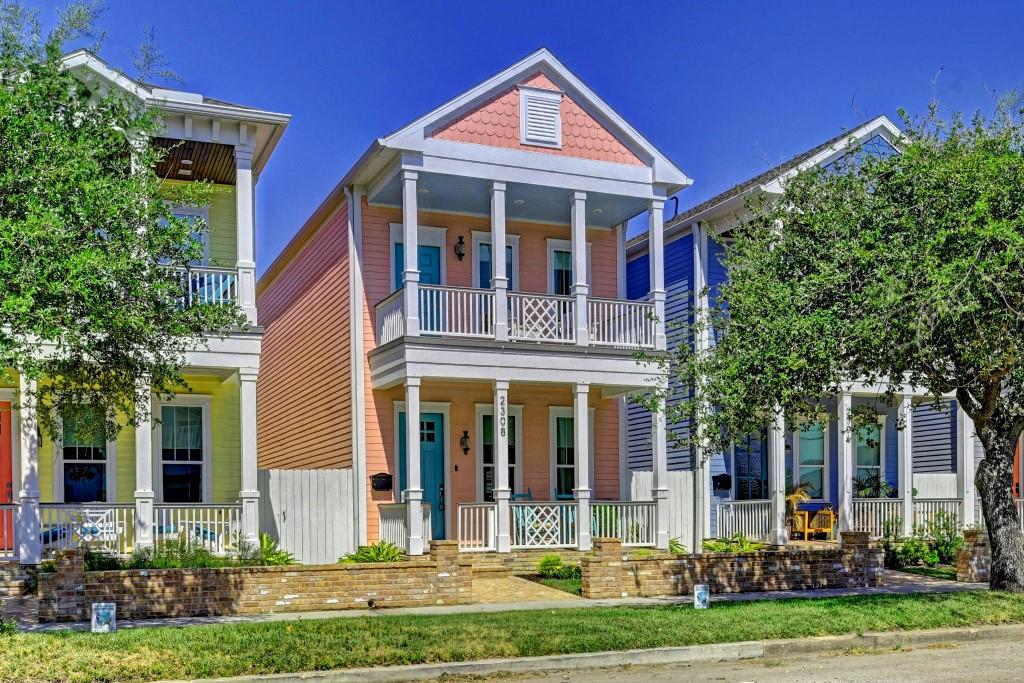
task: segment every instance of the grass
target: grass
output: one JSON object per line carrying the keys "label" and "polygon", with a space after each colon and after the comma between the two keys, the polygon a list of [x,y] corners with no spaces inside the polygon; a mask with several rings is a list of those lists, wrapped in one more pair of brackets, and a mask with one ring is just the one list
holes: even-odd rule
{"label": "grass", "polygon": [[582,580],[577,578],[571,579],[545,578],[538,578],[535,580],[543,585],[575,595],[581,595],[582,591]]}
{"label": "grass", "polygon": [[872,630],[902,630],[994,624],[1024,623],[1024,596],[985,591],[979,592],[924,595],[890,595],[820,599],[721,603],[701,612],[688,607],[621,607],[440,616],[385,616],[127,630],[108,635],[73,632],[22,634],[0,637],[0,681],[139,681],[261,674],[366,666],[469,660],[493,657],[529,656],[864,632]]}
{"label": "grass", "polygon": [[898,571],[926,576],[941,579],[957,581],[957,571],[955,566],[947,565],[937,565],[932,567],[922,566],[908,567],[904,567],[898,570]]}

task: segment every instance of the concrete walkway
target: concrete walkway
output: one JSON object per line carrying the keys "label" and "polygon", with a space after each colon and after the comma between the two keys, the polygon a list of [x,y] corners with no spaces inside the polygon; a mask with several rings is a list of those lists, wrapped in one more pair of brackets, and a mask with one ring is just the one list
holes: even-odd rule
{"label": "concrete walkway", "polygon": [[[612,607],[688,605],[692,603],[692,596],[678,596],[659,598],[628,598],[587,600],[537,584],[538,588],[555,593],[540,599],[527,599],[497,602],[479,602],[475,604],[366,610],[347,610],[280,613],[266,615],[175,618],[118,621],[118,628],[174,627],[192,625],[267,622],[408,615],[442,615],[540,610],[581,609]],[[852,596],[907,594],[932,594],[981,590],[988,590],[988,584],[962,583],[886,570],[884,587],[714,594],[711,598],[713,602],[730,602],[789,599],[809,599]],[[89,630],[91,624],[87,622],[43,624],[25,629],[31,631]],[[497,581],[493,579],[475,579],[475,581]],[[525,578],[516,580],[530,583]]]}

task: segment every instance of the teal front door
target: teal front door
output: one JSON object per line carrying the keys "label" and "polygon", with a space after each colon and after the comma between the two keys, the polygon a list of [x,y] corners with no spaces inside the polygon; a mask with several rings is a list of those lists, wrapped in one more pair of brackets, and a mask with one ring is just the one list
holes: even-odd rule
{"label": "teal front door", "polygon": [[[420,458],[421,484],[423,491],[423,502],[431,504],[432,539],[445,539],[445,520],[444,495],[445,489],[443,416],[439,413],[420,413]],[[407,488],[406,412],[400,412],[398,423],[399,486],[402,492]]]}

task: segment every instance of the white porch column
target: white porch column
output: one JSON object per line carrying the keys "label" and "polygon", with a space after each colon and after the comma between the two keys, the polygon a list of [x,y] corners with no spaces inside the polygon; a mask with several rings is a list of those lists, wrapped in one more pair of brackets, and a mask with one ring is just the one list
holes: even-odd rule
{"label": "white porch column", "polygon": [[22,375],[20,381],[19,404],[20,432],[20,468],[22,481],[19,496],[20,508],[18,518],[18,527],[19,557],[22,565],[39,565],[42,553],[40,511],[39,503],[40,499],[38,467],[38,455],[39,439],[36,406],[34,395],[36,384],[34,380],[27,379]]}
{"label": "white porch column", "polygon": [[497,514],[496,547],[497,552],[509,552],[511,537],[511,515],[510,511],[511,483],[508,476],[509,472],[508,458],[509,442],[508,396],[509,382],[505,380],[497,380],[494,385],[493,441],[495,456],[496,479],[494,493]]}
{"label": "white porch column", "polygon": [[649,205],[649,254],[650,298],[655,307],[656,328],[655,337],[655,350],[666,350],[665,313],[665,301],[666,297],[664,265],[664,224],[663,215],[664,199],[651,199]]}
{"label": "white porch column", "polygon": [[590,482],[591,478],[590,465],[589,411],[588,398],[589,385],[585,383],[576,383],[574,387],[573,421],[574,425],[575,487],[574,492],[577,502],[577,541],[579,550],[590,550],[592,546],[590,501],[591,493]]}
{"label": "white porch column", "polygon": [[901,500],[901,514],[903,535],[908,536],[913,534],[914,519],[913,490],[912,420],[913,414],[912,395],[904,394],[899,405],[899,413],[902,429],[898,434],[898,494]]}
{"label": "white porch column", "polygon": [[586,235],[586,192],[576,191],[573,195],[571,210],[571,244],[574,282],[572,291],[575,301],[576,344],[580,346],[589,346],[589,312],[588,307],[589,281]]}
{"label": "white porch column", "polygon": [[975,432],[974,423],[964,410],[958,404],[956,409],[957,429],[957,486],[958,496],[961,500],[962,524],[966,527],[973,525],[978,519],[978,513],[976,509],[975,470]]}
{"label": "white porch column", "polygon": [[145,419],[140,419],[135,431],[135,476],[136,482],[134,495],[136,508],[135,513],[135,547],[148,547],[153,545],[154,500],[155,496],[153,485],[152,400],[151,391],[148,381],[142,380],[139,384],[137,399],[139,415],[146,415]]}
{"label": "white porch column", "polygon": [[403,199],[403,236],[404,268],[403,272],[404,292],[405,334],[409,336],[418,336],[420,331],[418,286],[420,274],[418,267],[418,226],[417,183],[418,175],[416,171],[402,170]]}
{"label": "white porch column", "polygon": [[856,436],[851,429],[850,412],[852,408],[852,395],[843,391],[839,396],[837,421],[839,432],[838,439],[839,443],[838,464],[838,524],[840,532],[853,530],[853,503],[854,453],[856,441]]}
{"label": "white porch column", "polygon": [[772,545],[783,546],[787,544],[789,539],[786,521],[785,499],[786,493],[785,419],[780,410],[775,415],[769,428],[767,438],[770,498],[770,516],[769,541]]}
{"label": "white porch column", "polygon": [[[710,536],[711,502],[711,484],[706,461],[707,455],[700,443],[702,428],[698,422],[697,431],[697,445],[694,449],[693,540],[693,553],[702,553],[704,539]],[[703,224],[696,222],[691,225],[693,237],[693,266],[694,280],[693,284],[695,317],[700,320],[708,308],[708,299],[704,290],[708,280],[708,234]],[[706,329],[698,329],[695,334],[695,351],[699,354],[706,354],[710,347],[710,337]],[[693,391],[698,392],[700,387],[695,387]]]}
{"label": "white porch column", "polygon": [[507,294],[510,274],[506,272],[506,183],[493,181],[491,191],[492,257],[492,280],[495,293],[495,321],[494,332],[496,341],[506,341],[508,337],[508,303]]}
{"label": "white porch column", "polygon": [[[421,381],[419,377],[407,377],[405,386],[406,398],[405,404],[406,414],[406,457],[407,487],[404,493],[407,505],[408,553],[411,556],[423,555],[425,546],[422,504],[423,492],[421,482],[420,435],[420,391]],[[431,510],[432,514],[444,514],[439,510]]]}
{"label": "white porch column", "polygon": [[259,508],[257,432],[257,371],[250,369],[239,369],[240,393],[241,470],[241,489],[239,494],[242,505],[242,537],[250,543],[258,543],[259,525]]}
{"label": "white porch column", "polygon": [[[657,549],[667,549],[669,540],[669,528],[667,440],[666,411],[664,401],[659,401],[658,409],[652,412],[652,497],[656,506],[656,515],[655,544]],[[667,396],[667,382],[663,380],[659,388],[663,396]]]}
{"label": "white porch column", "polygon": [[250,325],[257,325],[256,296],[255,255],[254,238],[255,232],[254,209],[254,188],[252,170],[253,148],[245,145],[235,146],[236,174],[235,194],[236,198],[236,221],[237,229],[236,240],[238,281],[237,288],[239,304],[244,311]]}

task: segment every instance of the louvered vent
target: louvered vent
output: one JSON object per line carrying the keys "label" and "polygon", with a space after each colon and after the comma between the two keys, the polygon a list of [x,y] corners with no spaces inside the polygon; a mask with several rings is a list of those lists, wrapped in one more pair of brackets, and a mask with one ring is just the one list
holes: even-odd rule
{"label": "louvered vent", "polygon": [[560,105],[562,94],[556,91],[520,87],[521,112],[521,139],[524,144],[561,147],[561,128]]}

